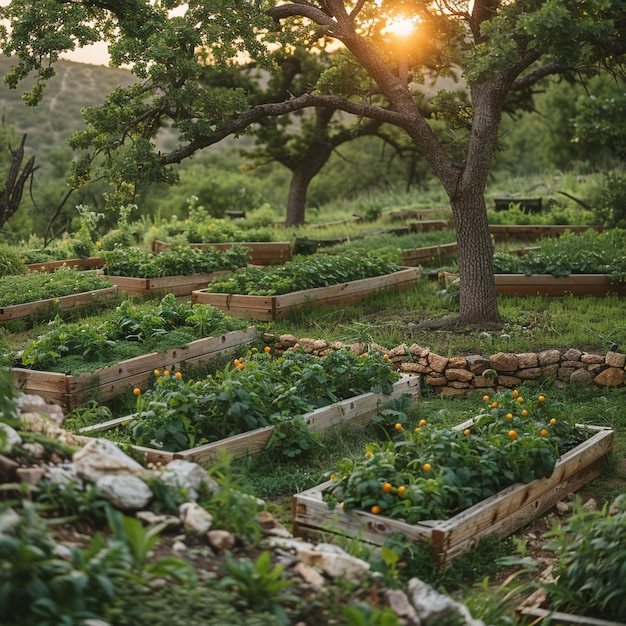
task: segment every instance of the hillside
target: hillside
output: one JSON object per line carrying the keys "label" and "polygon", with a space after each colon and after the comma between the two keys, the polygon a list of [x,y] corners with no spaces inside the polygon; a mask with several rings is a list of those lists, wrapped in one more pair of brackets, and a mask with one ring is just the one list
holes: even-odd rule
{"label": "hillside", "polygon": [[[56,75],[49,83],[42,102],[36,107],[26,106],[21,98],[22,91],[9,89],[4,83],[0,81],[0,111],[4,124],[15,127],[20,135],[28,133],[27,146],[28,154],[37,154],[39,163],[43,162],[50,151],[64,145],[66,141],[75,131],[85,127],[80,110],[84,107],[102,104],[108,93],[118,86],[127,86],[138,80],[128,70],[61,60],[56,65]],[[0,54],[0,73],[3,77],[8,71],[13,61]],[[25,87],[29,88],[35,83],[33,78],[25,81]]]}

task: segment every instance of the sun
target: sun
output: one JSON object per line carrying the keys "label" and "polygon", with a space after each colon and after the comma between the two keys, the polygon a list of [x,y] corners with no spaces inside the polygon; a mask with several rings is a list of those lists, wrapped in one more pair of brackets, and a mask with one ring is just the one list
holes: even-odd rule
{"label": "sun", "polygon": [[392,34],[401,37],[405,37],[412,34],[416,27],[416,23],[415,19],[402,16],[398,16],[389,20],[383,30],[382,29],[383,34]]}

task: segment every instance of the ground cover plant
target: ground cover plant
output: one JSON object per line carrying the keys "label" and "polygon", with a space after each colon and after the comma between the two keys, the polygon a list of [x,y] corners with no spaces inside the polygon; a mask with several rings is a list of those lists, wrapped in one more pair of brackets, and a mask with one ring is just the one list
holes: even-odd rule
{"label": "ground cover plant", "polygon": [[263,269],[248,267],[243,271],[217,277],[209,284],[208,291],[212,293],[225,293],[268,296],[321,287],[367,278],[389,274],[399,270],[400,266],[386,255],[353,250],[349,250],[339,255],[316,254],[309,256],[299,256],[279,266],[273,266]]}
{"label": "ground cover plant", "polygon": [[536,479],[550,476],[560,455],[582,441],[586,436],[568,416],[562,403],[552,401],[544,395],[525,397],[517,389],[483,396],[485,405],[472,424],[460,429],[432,426],[423,418],[413,427],[403,415],[395,411],[379,416],[378,423],[387,427],[391,440],[387,443],[370,442],[361,461],[344,460],[331,475],[333,483],[325,497],[333,509],[336,504],[346,511],[358,509],[414,523],[427,519],[446,519],[516,482],[529,483]]}
{"label": "ground cover plant", "polygon": [[586,225],[590,226],[602,223],[595,212],[580,207],[548,206],[538,212],[523,212],[513,197],[510,201],[511,206],[505,210],[487,210],[487,217],[489,224],[494,225]]}
{"label": "ground cover plant", "polygon": [[65,322],[58,316],[47,324],[45,331],[30,341],[13,361],[14,365],[35,370],[78,373],[95,369],[155,351],[162,352],[171,348],[180,347],[194,340],[244,328],[246,324],[241,320],[228,316],[211,305],[179,303],[172,294],[168,294],[156,305],[125,300],[103,321],[96,323],[92,320],[85,322]]}
{"label": "ground cover plant", "polygon": [[301,416],[315,409],[368,392],[391,393],[392,386],[399,376],[386,356],[376,350],[359,357],[348,350],[338,350],[325,357],[316,357],[301,350],[288,352],[276,358],[270,352],[253,348],[247,355],[236,359],[222,369],[200,379],[185,376],[179,372],[157,371],[152,386],[145,390],[135,388],[136,408],[125,425],[114,431],[106,431],[102,434],[134,444],[172,451],[184,450],[255,429],[272,425],[276,427],[269,444],[280,443],[280,452],[286,456],[296,456],[311,447],[313,440]]}
{"label": "ground cover plant", "polygon": [[626,229],[613,229],[600,232],[590,230],[580,233],[565,232],[559,238],[547,238],[540,241],[537,247],[529,250],[527,254],[521,256],[503,252],[495,252],[493,260],[495,273],[548,274],[555,276],[566,276],[570,274],[600,273],[610,274],[613,283],[622,283],[626,278]]}
{"label": "ground cover plant", "polygon": [[106,289],[111,287],[110,281],[91,271],[78,271],[65,267],[51,273],[43,272],[32,272],[27,274],[0,276],[0,306],[9,306],[33,302],[102,289]]}
{"label": "ground cover plant", "polygon": [[106,275],[142,278],[151,278],[208,273],[227,270],[234,270],[245,266],[249,259],[250,250],[245,247],[235,245],[223,251],[213,248],[198,249],[184,248],[174,248],[166,250],[157,255],[135,248],[117,248],[113,250],[104,252],[105,264],[103,270]]}

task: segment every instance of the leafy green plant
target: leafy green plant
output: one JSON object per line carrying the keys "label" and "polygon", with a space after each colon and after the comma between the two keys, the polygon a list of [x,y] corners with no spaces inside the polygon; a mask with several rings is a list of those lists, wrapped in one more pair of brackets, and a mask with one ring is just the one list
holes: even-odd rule
{"label": "leafy green plant", "polygon": [[327,286],[392,273],[399,270],[400,266],[387,256],[360,250],[349,250],[341,254],[334,256],[319,254],[294,258],[282,265],[261,269],[249,267],[242,271],[215,278],[210,284],[208,290],[213,293],[227,293],[270,296],[308,289]]}
{"label": "leafy green plant", "polygon": [[327,357],[316,357],[301,350],[289,351],[277,358],[268,353],[253,349],[244,357],[235,359],[230,365],[201,380],[185,380],[180,373],[159,376],[152,387],[138,396],[136,413],[129,425],[133,443],[171,450],[180,450],[270,425],[278,425],[278,432],[272,441],[282,443],[279,449],[289,456],[300,454],[311,447],[311,435],[305,427],[300,416],[322,406],[371,391],[390,393],[398,375],[384,355],[376,350],[359,357],[347,349],[335,351]]}
{"label": "leafy green plant", "polygon": [[43,272],[33,272],[22,275],[12,275],[0,277],[0,306],[8,306],[54,298],[101,289],[110,288],[111,284],[109,280],[90,271],[77,271],[67,267],[63,267],[51,273]]}
{"label": "leafy green plant", "polygon": [[554,582],[543,585],[548,592],[551,607],[586,615],[596,615],[610,620],[623,621],[626,617],[626,590],[623,584],[624,569],[626,561],[626,509],[624,496],[622,495],[618,512],[611,516],[607,505],[600,510],[585,511],[579,499],[574,504],[573,514],[562,527],[554,522],[552,530],[544,536],[552,539],[546,548],[554,552],[558,559],[554,572]]}
{"label": "leafy green plant", "polygon": [[8,245],[4,244],[0,244],[0,277],[8,275],[19,275],[24,274],[28,271],[24,263],[19,254],[15,249]]}
{"label": "leafy green plant", "polygon": [[235,560],[229,552],[227,556],[227,562],[225,566],[228,575],[219,582],[222,587],[235,586],[240,594],[248,603],[251,607],[260,608],[271,613],[276,616],[278,624],[286,626],[290,623],[288,616],[280,603],[291,598],[282,591],[292,585],[291,581],[282,579],[285,565],[272,565],[269,551],[263,551],[255,561],[245,558]]}
{"label": "leafy green plant", "polygon": [[32,369],[67,371],[87,371],[108,363],[115,363],[138,355],[157,350],[162,351],[185,344],[192,340],[246,327],[245,321],[228,316],[211,305],[179,303],[172,294],[167,294],[156,307],[139,305],[128,300],[123,301],[115,310],[114,314],[100,324],[80,322],[68,324],[58,316],[48,323],[46,332],[31,340],[21,354],[21,364]]}
{"label": "leafy green plant", "polygon": [[548,401],[543,394],[529,400],[515,390],[484,396],[485,407],[473,421],[462,428],[444,428],[431,425],[422,418],[414,429],[409,429],[398,423],[395,440],[382,444],[374,442],[367,445],[364,457],[360,460],[344,459],[331,477],[333,484],[325,493],[325,498],[331,508],[338,505],[345,510],[359,509],[415,523],[424,519],[443,519],[480,501],[515,482],[528,483],[535,479],[551,475],[558,457],[584,437],[560,403]]}
{"label": "leafy green plant", "polygon": [[234,245],[223,251],[213,248],[171,248],[157,255],[153,255],[140,249],[134,248],[117,248],[103,253],[105,260],[104,272],[111,276],[121,276],[145,278],[149,278],[207,273],[226,270],[234,270],[245,266],[248,262],[250,253],[249,249],[243,246]]}

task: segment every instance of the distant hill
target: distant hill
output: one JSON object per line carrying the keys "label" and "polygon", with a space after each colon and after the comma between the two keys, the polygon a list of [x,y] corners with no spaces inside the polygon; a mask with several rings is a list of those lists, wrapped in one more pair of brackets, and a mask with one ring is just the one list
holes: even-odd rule
{"label": "distant hill", "polygon": [[[48,82],[43,101],[36,107],[29,107],[20,99],[24,88],[11,90],[0,80],[0,117],[6,125],[17,127],[20,139],[24,132],[28,134],[26,146],[28,154],[36,154],[38,163],[42,163],[51,149],[65,145],[66,140],[76,131],[85,127],[81,113],[83,107],[101,105],[110,91],[120,86],[127,86],[137,81],[136,77],[128,70],[61,60],[56,65],[56,76]],[[14,61],[0,54],[0,76],[5,76]],[[30,88],[34,83],[34,79],[27,79],[22,87]]]}

